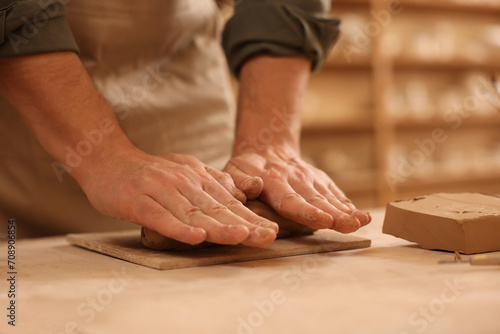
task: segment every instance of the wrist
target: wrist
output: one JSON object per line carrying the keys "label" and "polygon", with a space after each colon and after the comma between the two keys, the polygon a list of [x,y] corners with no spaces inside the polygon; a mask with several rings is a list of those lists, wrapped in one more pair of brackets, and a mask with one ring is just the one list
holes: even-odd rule
{"label": "wrist", "polygon": [[109,132],[88,131],[88,132],[82,131],[82,136],[72,145],[65,145],[63,157],[58,159],[60,163],[68,172],[80,185],[84,190],[92,183],[95,178],[100,176],[103,169],[110,168],[118,161],[122,161],[130,157],[145,153],[136,148],[128,139],[116,124],[116,128],[112,127],[108,128]]}
{"label": "wrist", "polygon": [[285,138],[284,136],[280,136],[271,141],[261,140],[258,135],[251,135],[237,139],[234,144],[232,154],[233,157],[248,153],[258,154],[259,155],[264,156],[276,154],[285,157],[300,157],[300,148],[298,140]]}
{"label": "wrist", "polygon": [[274,57],[259,55],[247,61],[241,70],[238,103],[237,129],[233,155],[241,154],[249,151],[254,152],[265,152],[267,148],[299,154],[300,124],[300,112],[302,98],[309,75],[310,64],[309,60],[299,57]]}

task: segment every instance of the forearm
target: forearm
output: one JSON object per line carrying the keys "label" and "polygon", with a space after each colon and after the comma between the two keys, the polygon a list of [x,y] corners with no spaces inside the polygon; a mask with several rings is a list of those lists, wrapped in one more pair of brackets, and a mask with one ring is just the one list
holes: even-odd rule
{"label": "forearm", "polygon": [[240,74],[240,86],[239,91],[236,139],[232,155],[237,155],[249,150],[261,151],[270,146],[277,147],[299,153],[300,125],[300,111],[302,100],[309,76],[311,64],[310,60],[302,57],[274,57],[261,55],[251,58],[242,68]]}
{"label": "forearm", "polygon": [[[8,58],[0,58],[0,92],[15,109],[33,132],[44,148],[80,182],[84,182],[91,166],[102,161],[121,148],[133,149],[132,145],[120,128],[114,114],[96,88],[86,70],[76,54],[72,52],[57,52],[36,55]],[[76,152],[80,159],[75,159],[75,154],[69,154]]]}

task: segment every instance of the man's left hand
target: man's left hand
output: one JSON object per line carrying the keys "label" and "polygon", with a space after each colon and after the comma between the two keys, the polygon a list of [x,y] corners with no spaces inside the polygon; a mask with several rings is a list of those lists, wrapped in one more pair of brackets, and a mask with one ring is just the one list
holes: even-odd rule
{"label": "man's left hand", "polygon": [[326,228],[335,230],[342,233],[350,233],[369,223],[371,219],[369,213],[358,210],[337,186],[327,174],[305,162],[292,150],[269,147],[260,152],[250,151],[234,156],[227,164],[224,170],[232,176],[237,187],[243,191],[249,199],[258,197],[283,216],[310,227],[318,229]]}

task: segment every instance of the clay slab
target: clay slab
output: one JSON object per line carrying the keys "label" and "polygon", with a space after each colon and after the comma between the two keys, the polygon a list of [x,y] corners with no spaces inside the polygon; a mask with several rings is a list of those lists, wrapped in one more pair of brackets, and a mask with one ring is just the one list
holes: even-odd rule
{"label": "clay slab", "polygon": [[495,251],[500,250],[500,200],[499,196],[474,193],[459,193],[455,194],[437,193],[420,197],[388,203],[382,232],[417,243],[424,248],[452,251],[456,251],[466,254],[470,254]]}

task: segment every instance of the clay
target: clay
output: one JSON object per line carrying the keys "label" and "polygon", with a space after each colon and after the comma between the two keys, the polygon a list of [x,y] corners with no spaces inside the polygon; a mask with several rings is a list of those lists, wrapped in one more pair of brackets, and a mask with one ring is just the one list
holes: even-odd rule
{"label": "clay", "polygon": [[500,250],[500,196],[472,193],[459,193],[455,194],[437,193],[420,197],[388,203],[382,232],[417,243],[424,248],[452,251],[468,254],[496,251]]}
{"label": "clay", "polygon": [[263,202],[259,200],[248,200],[245,205],[252,211],[258,215],[276,223],[279,225],[279,231],[277,237],[280,238],[291,236],[300,235],[306,235],[313,234],[316,230],[307,226],[298,223],[286,218],[282,216],[273,209]]}
{"label": "clay", "polygon": [[[245,205],[251,210],[257,214],[278,224],[280,229],[277,236],[279,238],[298,235],[309,235],[314,233],[316,230],[283,217],[274,210],[259,200],[248,200]],[[155,231],[143,227],[141,230],[141,238],[143,245],[149,248],[157,250],[183,250],[201,248],[212,246],[214,244],[207,242],[193,246],[186,244],[164,236]]]}
{"label": "clay", "polygon": [[208,247],[213,244],[206,242],[196,245],[191,245],[166,237],[159,233],[153,230],[143,227],[141,229],[141,238],[142,244],[148,248],[156,250],[178,250],[195,249]]}

